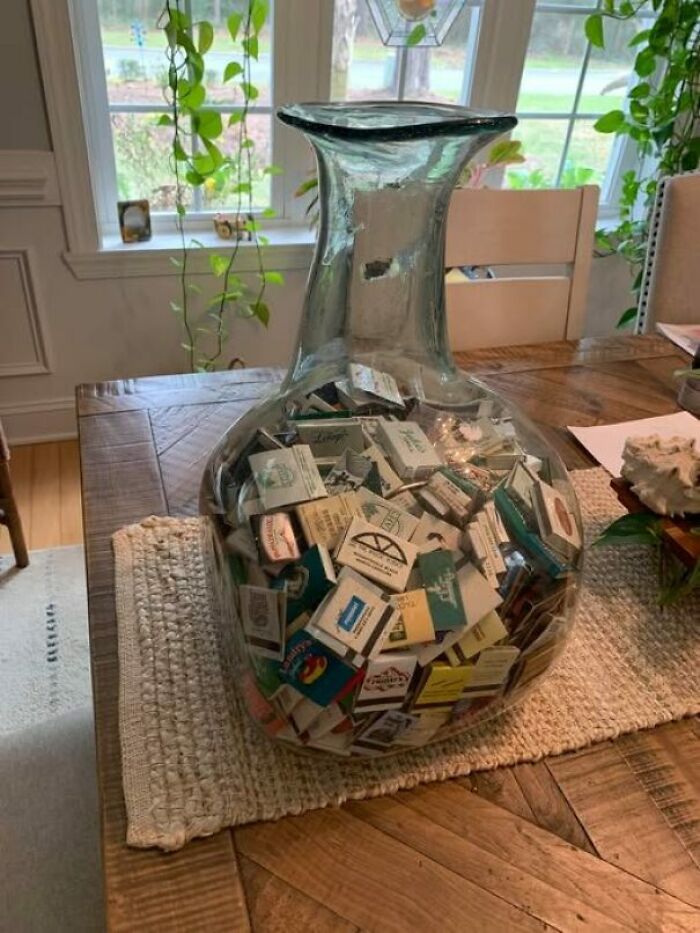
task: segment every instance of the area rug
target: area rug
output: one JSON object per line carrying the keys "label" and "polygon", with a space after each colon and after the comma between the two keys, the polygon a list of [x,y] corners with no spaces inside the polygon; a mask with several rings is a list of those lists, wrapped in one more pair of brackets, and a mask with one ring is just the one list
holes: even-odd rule
{"label": "area rug", "polygon": [[31,551],[29,567],[16,569],[12,555],[0,555],[0,735],[7,735],[56,716],[92,705],[88,640],[88,623],[83,547],[66,547],[56,549]]}
{"label": "area rug", "polygon": [[[309,759],[274,745],[246,718],[228,663],[229,647],[210,577],[212,559],[206,523],[201,519],[149,518],[114,535],[119,636],[121,743],[129,845],[177,849],[193,837],[214,833],[222,828],[387,794],[424,783],[562,753],[629,732],[700,712],[700,597],[663,611],[656,607],[656,572],[651,554],[639,547],[589,550],[576,627],[560,659],[543,683],[516,709],[490,723],[436,745],[392,757],[359,762]],[[623,511],[609,487],[609,475],[600,468],[571,474],[582,505],[587,542]]]}

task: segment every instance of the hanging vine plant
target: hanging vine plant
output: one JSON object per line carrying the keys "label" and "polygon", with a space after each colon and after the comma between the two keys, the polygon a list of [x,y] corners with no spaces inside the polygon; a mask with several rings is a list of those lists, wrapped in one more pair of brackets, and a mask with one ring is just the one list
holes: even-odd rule
{"label": "hanging vine plant", "polygon": [[[585,25],[586,36],[594,47],[605,48],[605,19],[630,20],[646,12],[654,18],[650,26],[637,32],[629,42],[629,47],[637,49],[634,65],[635,81],[628,91],[625,109],[614,109],[599,118],[594,126],[600,132],[631,136],[637,147],[637,167],[624,173],[619,204],[619,222],[613,230],[598,231],[597,242],[607,253],[617,253],[629,263],[635,275],[632,291],[638,298],[655,195],[661,178],[696,169],[700,161],[700,0],[603,0],[601,10],[587,17]],[[621,315],[618,326],[630,325],[637,317],[637,302]]]}
{"label": "hanging vine plant", "polygon": [[[183,8],[185,0],[166,0],[159,22],[167,41],[168,75],[164,92],[170,111],[160,117],[157,124],[172,129],[170,159],[175,181],[175,221],[181,244],[179,256],[170,258],[179,271],[179,296],[170,306],[181,322],[184,338],[182,343],[191,371],[211,371],[224,365],[231,317],[255,318],[266,327],[271,314],[265,298],[267,285],[284,283],[281,273],[265,268],[263,248],[269,240],[262,234],[254,213],[252,152],[256,143],[249,133],[248,118],[251,103],[259,97],[259,90],[252,82],[251,61],[258,58],[260,33],[268,18],[268,0],[248,0],[243,10],[231,13],[226,28],[235,54],[224,66],[223,81],[237,83],[242,103],[228,116],[227,127],[233,128],[233,142],[228,150],[224,141],[225,128],[221,113],[207,104],[207,90],[204,83],[206,56],[214,43],[215,33],[212,23],[205,19],[193,23]],[[192,279],[192,250],[203,248],[202,242],[187,233],[188,204],[192,190],[220,182],[223,176],[232,182],[226,186],[234,198],[232,225],[236,239],[230,253],[209,253],[209,268],[218,281],[217,293],[207,297]],[[253,285],[236,270],[243,234],[254,249],[257,269]],[[269,165],[262,170],[267,176],[280,172],[277,166]],[[259,216],[274,216],[274,211],[266,209]]]}

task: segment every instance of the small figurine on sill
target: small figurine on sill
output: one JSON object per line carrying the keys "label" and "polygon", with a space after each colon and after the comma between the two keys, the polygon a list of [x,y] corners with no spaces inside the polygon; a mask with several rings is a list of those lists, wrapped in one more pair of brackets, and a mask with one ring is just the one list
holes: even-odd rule
{"label": "small figurine on sill", "polygon": [[217,212],[213,219],[214,228],[217,235],[222,239],[234,239],[237,241],[245,240],[252,241],[252,228],[247,224],[252,224],[254,220],[253,216],[249,213],[244,217],[238,214],[233,217]]}

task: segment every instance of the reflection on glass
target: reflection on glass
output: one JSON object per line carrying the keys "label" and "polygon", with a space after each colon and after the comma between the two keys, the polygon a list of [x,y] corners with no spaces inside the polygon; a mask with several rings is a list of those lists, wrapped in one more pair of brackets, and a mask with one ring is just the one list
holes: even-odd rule
{"label": "reflection on glass", "polygon": [[561,155],[565,141],[568,121],[564,119],[521,119],[511,137],[523,141],[522,151],[527,161],[509,168],[506,173],[506,186],[512,188],[540,188],[549,187],[555,184]]}

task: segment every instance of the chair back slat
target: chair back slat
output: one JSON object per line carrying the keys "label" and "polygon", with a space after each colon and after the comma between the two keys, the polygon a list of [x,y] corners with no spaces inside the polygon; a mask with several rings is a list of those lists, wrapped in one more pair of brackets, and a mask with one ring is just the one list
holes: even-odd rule
{"label": "chair back slat", "polygon": [[468,281],[447,284],[448,330],[452,350],[532,343],[535,332],[538,342],[560,340],[566,328],[567,299],[570,287],[569,279],[564,276]]}
{"label": "chair back slat", "polygon": [[[448,269],[466,266],[495,266],[496,278],[447,283],[448,324],[453,351],[479,347],[579,338],[583,333],[599,189],[593,185],[576,189],[514,191],[483,189],[455,189],[449,208],[445,264]],[[504,277],[499,277],[498,266],[533,266],[533,274],[520,277],[504,270]],[[563,266],[560,274],[542,276],[540,266]]]}

